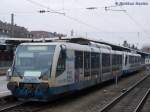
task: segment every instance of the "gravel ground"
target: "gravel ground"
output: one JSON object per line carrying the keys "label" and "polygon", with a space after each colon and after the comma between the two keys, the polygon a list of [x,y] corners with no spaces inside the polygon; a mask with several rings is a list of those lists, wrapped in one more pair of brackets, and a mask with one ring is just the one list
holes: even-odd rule
{"label": "gravel ground", "polygon": [[[105,85],[105,86],[101,84],[95,87],[91,88],[90,88],[87,90],[82,91],[75,94],[69,95],[69,97],[66,97],[62,99],[50,103],[48,108],[45,109],[41,112],[97,112],[103,107],[107,104],[113,99],[117,96],[121,94],[121,92],[137,82],[139,80],[147,74],[143,74],[143,72],[139,72],[134,75],[129,76],[121,79],[119,82],[117,87],[112,83]],[[105,87],[102,87],[103,86]]]}

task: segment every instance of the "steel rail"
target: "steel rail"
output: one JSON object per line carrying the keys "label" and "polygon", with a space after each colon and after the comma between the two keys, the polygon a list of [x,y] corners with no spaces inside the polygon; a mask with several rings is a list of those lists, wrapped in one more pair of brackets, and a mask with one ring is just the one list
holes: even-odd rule
{"label": "steel rail", "polygon": [[0,112],[6,111],[10,109],[14,108],[18,106],[20,106],[28,102],[18,102],[16,103],[6,107],[0,108]]}
{"label": "steel rail", "polygon": [[133,112],[140,112],[144,105],[150,93],[150,87],[140,102],[136,108]]}
{"label": "steel rail", "polygon": [[0,100],[3,99],[9,98],[14,96],[12,95],[8,95],[6,96],[0,96]]}
{"label": "steel rail", "polygon": [[128,89],[126,90],[128,91],[126,91],[117,97],[108,104],[103,107],[100,111],[101,112],[107,112],[109,110],[116,104],[124,97],[127,95],[129,95],[127,94],[131,91],[141,83],[150,76],[150,74],[146,76],[140,80]]}
{"label": "steel rail", "polygon": [[[16,100],[15,96],[14,98],[13,95],[8,95],[6,96],[0,96],[0,104],[2,104],[7,102]],[[0,106],[1,106],[2,105],[0,105]]]}
{"label": "steel rail", "polygon": [[35,105],[31,105],[33,104],[29,101],[24,101],[26,102],[19,102],[15,104],[13,104],[9,106],[5,107],[1,109],[0,108],[0,112],[11,112],[9,111],[16,112],[23,112],[21,111],[26,112],[30,112],[28,111],[33,112],[43,111],[44,109],[50,107],[48,105],[50,104],[42,105],[39,104]]}

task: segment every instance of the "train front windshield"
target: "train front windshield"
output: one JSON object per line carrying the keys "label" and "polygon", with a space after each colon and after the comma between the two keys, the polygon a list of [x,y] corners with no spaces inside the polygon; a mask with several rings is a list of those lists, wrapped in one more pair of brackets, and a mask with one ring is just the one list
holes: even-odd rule
{"label": "train front windshield", "polygon": [[47,46],[45,45],[41,46],[43,45],[38,46],[40,45],[22,45],[17,48],[16,53],[13,69],[13,75],[16,76],[30,76],[41,77],[43,75],[49,75],[51,71],[52,64],[55,48],[57,46],[51,45],[47,45]]}

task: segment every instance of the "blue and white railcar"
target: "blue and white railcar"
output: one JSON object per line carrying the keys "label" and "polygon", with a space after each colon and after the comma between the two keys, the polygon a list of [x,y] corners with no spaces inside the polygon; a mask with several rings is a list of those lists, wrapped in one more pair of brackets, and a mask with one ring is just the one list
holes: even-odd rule
{"label": "blue and white railcar", "polygon": [[[96,84],[106,80],[111,79],[111,65],[110,61],[111,57],[110,58],[111,48],[108,46],[102,45],[98,45],[98,47],[91,45],[81,45],[72,43],[60,42],[55,42],[53,43],[25,43],[18,46],[16,50],[15,57],[13,65],[11,69],[11,75],[10,80],[8,84],[8,88],[12,93],[13,95],[19,98],[32,99],[45,100],[49,100],[53,96],[67,92],[72,91],[79,90]],[[103,63],[107,66],[102,67],[101,60],[105,60],[101,54],[104,53],[104,57],[106,56],[110,65]]]}
{"label": "blue and white railcar", "polygon": [[[95,43],[91,43],[87,45],[82,45],[73,43],[65,42],[53,42],[49,43],[24,43],[18,46],[16,50],[13,65],[10,71],[11,76],[8,84],[8,88],[12,93],[15,97],[33,100],[47,101],[56,96],[68,92],[80,90],[115,78],[121,76],[123,70],[129,70],[134,65],[130,63],[130,56],[132,56],[140,58],[140,56],[136,54],[126,53],[119,51],[113,51],[110,46]],[[127,56],[127,58],[123,59]],[[134,64],[138,64],[137,62]],[[134,70],[136,69],[131,69]]]}

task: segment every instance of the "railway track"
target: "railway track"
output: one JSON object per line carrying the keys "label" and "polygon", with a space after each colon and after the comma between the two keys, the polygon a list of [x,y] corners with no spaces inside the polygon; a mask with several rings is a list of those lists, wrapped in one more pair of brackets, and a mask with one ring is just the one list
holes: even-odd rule
{"label": "railway track", "polygon": [[18,105],[22,102],[17,101],[17,99],[11,95],[7,95],[7,96],[0,97],[0,111],[2,111],[6,109],[7,108],[13,107],[14,106],[18,104]]}
{"label": "railway track", "polygon": [[[88,94],[87,95],[83,94],[85,95],[79,95],[81,96],[75,95],[74,94],[73,98],[70,98],[70,96],[67,100],[67,98],[58,99],[60,100],[55,102],[49,103],[45,103],[29,102],[17,102],[17,101],[14,103],[9,104],[11,105],[6,105],[6,106],[1,108],[0,112],[23,112],[21,111],[26,112],[43,112],[41,111],[45,112],[46,109],[46,112],[66,112],[66,108],[68,111],[69,112],[77,112],[75,111],[82,112],[87,112],[87,110],[89,110],[88,112],[98,112],[101,108],[95,110],[97,111],[94,111],[90,109],[87,108],[90,106],[86,107],[89,104],[87,103],[86,105],[86,101],[87,102],[85,97],[88,97],[89,100],[90,98]],[[95,104],[100,102],[99,101],[103,102],[102,98],[103,94],[102,97],[98,91],[99,94],[95,94],[96,99],[92,101],[90,99],[90,105],[92,104],[93,106],[97,105]],[[133,83],[128,84],[129,82],[128,83],[124,83],[124,85],[129,85],[126,87],[128,87],[136,82],[134,78],[134,82],[133,80],[129,81]],[[142,80],[144,81],[148,78],[143,76],[144,77],[143,79],[139,81],[139,85]],[[75,106],[75,105],[79,105],[79,107],[79,108]],[[108,95],[107,94],[106,92],[104,96]],[[93,94],[94,93],[89,93],[92,94],[91,96],[93,96]],[[74,96],[77,96],[77,98],[74,98]],[[108,96],[103,99],[105,100]],[[113,96],[111,96],[108,94],[111,98]],[[82,109],[80,106],[80,105],[82,105]],[[96,95],[100,95],[101,96],[96,96]],[[148,73],[144,73],[142,74],[146,74]],[[115,98],[117,96],[116,94]],[[134,77],[137,75],[133,76]],[[84,105],[81,104],[83,103]],[[120,111],[115,111],[118,112]],[[131,78],[130,76],[129,78]],[[126,88],[125,86],[124,88]],[[101,107],[103,107],[102,105]],[[111,87],[112,89],[112,86]],[[91,89],[90,90],[91,92]],[[144,97],[144,94],[143,95]],[[112,98],[111,99],[112,101]],[[97,99],[99,100],[96,100]],[[109,100],[110,102],[110,99]]]}
{"label": "railway track", "polygon": [[143,112],[150,112],[150,96],[147,97],[149,98],[147,98],[145,103],[143,107],[140,111]]}
{"label": "railway track", "polygon": [[[138,105],[134,111],[135,112],[141,112],[143,108],[146,103],[147,100],[150,93],[150,88],[149,88],[144,96],[141,101]],[[150,110],[146,111],[149,112],[149,111]],[[145,107],[147,108],[146,105]]]}
{"label": "railway track", "polygon": [[19,101],[14,97],[11,95],[7,95],[9,96],[0,97],[0,112],[35,112],[39,111],[44,108],[48,105],[48,103],[40,102],[42,103],[37,102],[25,101]]}
{"label": "railway track", "polygon": [[45,106],[49,105],[47,104],[46,104],[42,102],[43,103],[35,102],[16,102],[16,103],[9,106],[7,106],[3,108],[0,109],[0,112],[36,112],[41,110],[45,108]]}
{"label": "railway track", "polygon": [[7,102],[11,102],[15,100],[16,100],[12,95],[8,95],[6,96],[0,97],[0,108],[2,104],[3,105],[7,103]]}
{"label": "railway track", "polygon": [[139,109],[140,111],[142,107],[148,94],[149,94],[149,90],[150,86],[149,83],[150,79],[150,75],[146,76],[142,79],[132,86],[119,96],[115,98],[115,99],[101,109],[100,112],[139,112]]}
{"label": "railway track", "polygon": [[12,110],[11,109],[24,104],[24,102],[21,102],[17,101],[10,104],[7,104],[7,105],[0,108],[0,112],[8,111]]}

